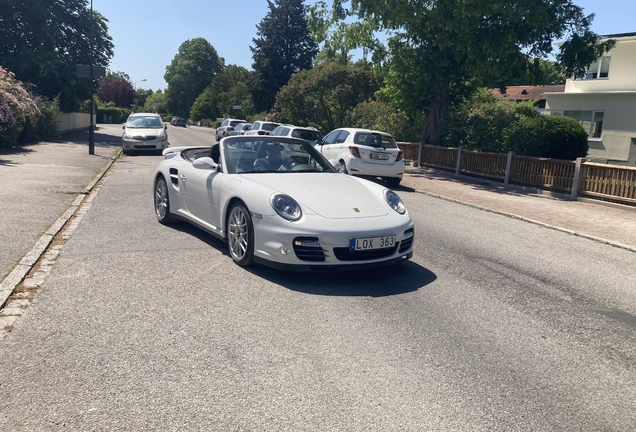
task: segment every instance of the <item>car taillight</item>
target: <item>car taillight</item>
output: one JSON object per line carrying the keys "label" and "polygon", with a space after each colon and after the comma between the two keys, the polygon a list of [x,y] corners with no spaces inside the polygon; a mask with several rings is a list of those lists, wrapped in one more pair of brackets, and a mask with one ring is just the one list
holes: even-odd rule
{"label": "car taillight", "polygon": [[267,133],[266,131],[260,130],[256,133],[259,135],[266,135]]}
{"label": "car taillight", "polygon": [[402,160],[403,154],[403,152],[401,151],[399,151],[397,156],[396,161],[397,162],[401,160]]}
{"label": "car taillight", "polygon": [[226,130],[229,131],[230,131],[234,130],[234,128],[230,126],[228,126]]}
{"label": "car taillight", "polygon": [[354,146],[348,146],[349,150],[352,155],[357,158],[361,158],[361,156],[358,148]]}

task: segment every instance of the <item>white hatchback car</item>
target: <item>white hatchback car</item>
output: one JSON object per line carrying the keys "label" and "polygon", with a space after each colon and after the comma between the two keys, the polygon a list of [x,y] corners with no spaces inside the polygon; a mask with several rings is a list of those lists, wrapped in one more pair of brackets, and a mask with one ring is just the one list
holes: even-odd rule
{"label": "white hatchback car", "polygon": [[392,187],[398,186],[403,177],[404,169],[403,153],[399,148],[391,135],[387,133],[373,130],[353,128],[340,128],[331,132],[316,144],[316,148],[329,160],[335,160],[340,163],[342,171],[348,174],[375,178],[379,177],[387,181],[388,185]]}

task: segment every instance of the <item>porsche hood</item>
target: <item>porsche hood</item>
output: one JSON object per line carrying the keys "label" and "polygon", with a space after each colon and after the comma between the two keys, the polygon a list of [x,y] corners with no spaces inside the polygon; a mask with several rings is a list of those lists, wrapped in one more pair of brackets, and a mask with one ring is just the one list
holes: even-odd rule
{"label": "porsche hood", "polygon": [[364,181],[343,174],[325,173],[309,173],[287,174],[269,173],[267,174],[248,174],[251,180],[291,196],[302,206],[323,217],[332,219],[377,217],[386,215],[389,210],[382,196],[382,187],[365,187]]}

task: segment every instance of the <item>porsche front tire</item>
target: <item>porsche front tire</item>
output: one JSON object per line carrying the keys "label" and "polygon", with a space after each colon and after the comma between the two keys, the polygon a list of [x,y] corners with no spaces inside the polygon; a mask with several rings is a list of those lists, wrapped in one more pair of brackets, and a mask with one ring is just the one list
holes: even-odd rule
{"label": "porsche front tire", "polygon": [[155,181],[154,194],[155,211],[157,219],[159,222],[165,225],[170,224],[172,220],[170,212],[170,205],[169,194],[167,184],[163,176],[159,176]]}
{"label": "porsche front tire", "polygon": [[235,263],[241,266],[248,266],[253,263],[254,249],[254,229],[252,219],[250,213],[242,202],[237,202],[231,206],[228,218],[227,229],[227,240],[229,253]]}

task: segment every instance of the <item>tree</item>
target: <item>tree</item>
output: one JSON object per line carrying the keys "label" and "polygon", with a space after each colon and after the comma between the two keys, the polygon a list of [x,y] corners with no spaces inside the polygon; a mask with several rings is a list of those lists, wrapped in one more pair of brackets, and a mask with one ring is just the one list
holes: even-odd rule
{"label": "tree", "polygon": [[247,83],[250,77],[250,72],[243,67],[235,65],[228,65],[222,72],[215,76],[211,83],[199,96],[194,103],[190,112],[190,118],[195,121],[204,118],[216,119],[217,118],[233,112],[232,108],[235,104],[242,106],[241,115],[244,118],[252,112],[252,103],[250,94],[247,87]]}
{"label": "tree", "polygon": [[340,63],[334,62],[319,65],[310,70],[304,70],[294,75],[285,86],[281,89],[276,98],[276,108],[280,110],[283,118],[294,124],[311,125],[320,129],[325,133],[346,124],[346,118],[349,112],[360,103],[370,98],[379,87],[368,65],[363,63],[344,65]]}
{"label": "tree", "polygon": [[558,62],[540,58],[536,58],[528,63],[528,69],[518,77],[507,84],[513,85],[540,85],[565,84],[568,77],[564,66]]}
{"label": "tree", "polygon": [[345,124],[351,127],[363,128],[375,130],[380,130],[391,134],[396,141],[405,142],[416,142],[419,138],[419,128],[421,124],[421,118],[413,119],[407,116],[405,112],[399,109],[395,109],[385,102],[374,100],[368,100],[360,103],[351,111],[347,115]]}
{"label": "tree", "polygon": [[280,88],[288,82],[292,75],[304,69],[310,69],[314,58],[318,51],[318,45],[310,38],[307,23],[307,8],[303,4],[303,0],[268,0],[269,11],[257,26],[257,38],[252,39],[255,46],[251,47],[253,62],[252,67],[255,73],[250,83],[250,88],[256,111],[262,111],[269,110],[274,105],[276,94]]}
{"label": "tree", "polygon": [[490,89],[479,89],[469,98],[451,108],[448,115],[448,119],[437,133],[435,144],[451,147],[463,146],[468,149],[488,152],[503,153],[514,149],[509,147],[510,142],[509,138],[512,128],[524,118],[532,118],[541,116],[534,106],[533,101],[517,103],[507,100],[498,100]]}
{"label": "tree", "polygon": [[[334,53],[347,52],[353,48],[362,47],[370,51],[374,62],[388,66],[382,95],[395,106],[412,113],[422,110],[426,113],[421,135],[421,143],[433,143],[437,132],[444,123],[451,104],[466,97],[479,87],[493,87],[496,83],[502,88],[526,72],[535,58],[543,58],[553,51],[552,41],[569,37],[570,41],[562,44],[557,58],[564,66],[568,74],[587,66],[598,56],[612,47],[614,42],[598,43],[598,36],[589,30],[593,17],[584,15],[582,9],[568,0],[537,1],[533,0],[432,0],[425,2],[405,0],[334,0],[330,14],[324,2],[317,2],[312,8],[311,27],[316,40],[327,41],[326,47]],[[386,45],[377,38],[377,31],[387,34]],[[346,19],[356,16],[358,21],[350,23]]]}
{"label": "tree", "polygon": [[[61,110],[68,112],[78,109],[81,101],[88,98],[90,91],[89,80],[76,78],[76,64],[90,64],[90,38],[91,14],[86,0],[4,0],[0,9],[0,64],[14,72],[17,78],[25,83],[36,93],[52,99],[59,95]],[[93,64],[106,67],[113,56],[113,42],[108,34],[107,19],[93,9],[93,27],[94,41]]]}
{"label": "tree", "polygon": [[224,59],[219,57],[214,47],[205,38],[195,38],[183,42],[171,63],[166,68],[164,78],[168,85],[165,94],[168,111],[181,117],[188,118],[193,103],[196,99],[212,81],[216,74],[222,71],[224,67]]}
{"label": "tree", "polygon": [[153,93],[154,92],[150,89],[145,89],[137,88],[135,92],[136,94],[134,102],[135,107],[144,107],[149,96],[150,97]]}
{"label": "tree", "polygon": [[114,73],[109,71],[104,79],[99,80],[99,85],[97,90],[97,94],[100,100],[104,102],[113,102],[115,106],[125,108],[130,108],[134,101],[136,96],[136,93],[127,74],[120,72]]}
{"label": "tree", "polygon": [[169,113],[166,102],[166,98],[165,93],[163,93],[161,89],[159,89],[147,98],[143,110],[145,112],[154,112],[162,114],[166,114]]}

